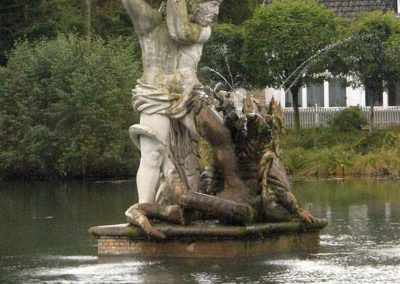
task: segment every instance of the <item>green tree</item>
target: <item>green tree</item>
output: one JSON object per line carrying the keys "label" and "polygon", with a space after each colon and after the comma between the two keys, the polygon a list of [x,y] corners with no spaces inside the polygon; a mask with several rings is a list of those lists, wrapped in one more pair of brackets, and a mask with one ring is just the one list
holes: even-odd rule
{"label": "green tree", "polygon": [[370,132],[372,132],[373,125],[374,107],[377,100],[382,94],[384,90],[390,88],[392,82],[393,84],[400,79],[400,20],[396,17],[394,13],[385,13],[380,10],[361,14],[352,22],[349,30],[356,39],[346,48],[342,50],[342,57],[345,65],[344,67],[354,79],[353,84],[357,86],[363,85],[367,92],[367,103],[369,103],[371,109],[370,114]]}
{"label": "green tree", "polygon": [[[299,74],[304,63],[315,55],[323,48],[335,41],[338,36],[340,21],[336,18],[331,10],[325,8],[314,1],[291,0],[289,1],[274,1],[268,5],[259,7],[255,12],[252,18],[247,21],[244,26],[244,43],[242,61],[253,84],[259,87],[269,86],[277,88],[282,87],[291,92],[294,106],[296,127],[300,128],[298,97],[298,91],[302,85],[321,81],[326,77],[322,75],[328,66],[322,61],[314,60],[307,67],[303,75]],[[293,75],[298,76],[298,80],[294,80]]]}
{"label": "green tree", "polygon": [[44,39],[34,44],[25,41],[17,44],[10,57],[6,67],[0,67],[0,150],[0,172],[3,177],[11,176],[34,177],[46,176],[85,177],[126,176],[134,172],[136,152],[128,136],[128,128],[134,122],[135,118],[130,106],[130,91],[139,75],[139,64],[133,61],[131,40],[115,39],[106,42],[98,38],[94,38],[89,46],[85,40],[73,35],[59,36],[53,40]]}
{"label": "green tree", "polygon": [[240,62],[240,58],[244,39],[241,30],[241,26],[230,24],[217,24],[213,26],[213,30],[210,41],[205,44],[200,64],[200,68],[203,79],[207,84],[215,85],[215,83],[223,81],[221,77],[210,70],[210,68],[218,72],[228,80],[229,84],[235,84],[231,87],[246,86],[248,81],[245,77],[245,73],[243,71],[243,67]]}

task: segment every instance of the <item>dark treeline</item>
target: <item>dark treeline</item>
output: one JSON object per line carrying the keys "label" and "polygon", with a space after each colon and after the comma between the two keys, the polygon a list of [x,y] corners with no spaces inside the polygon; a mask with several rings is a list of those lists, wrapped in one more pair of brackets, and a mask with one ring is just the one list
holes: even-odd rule
{"label": "dark treeline", "polygon": [[[11,50],[16,40],[29,39],[30,41],[39,39],[43,37],[49,38],[53,38],[62,33],[74,33],[80,35],[91,35],[104,37],[113,37],[123,35],[131,35],[133,31],[131,22],[123,7],[122,1],[118,0],[3,0],[0,3],[0,64],[5,65],[7,57],[6,54]],[[258,0],[247,0],[243,1],[229,0],[225,0],[221,6],[220,21],[237,24],[242,22],[250,17],[252,12],[262,1]],[[147,2],[155,8],[161,6],[162,0],[148,0]]]}
{"label": "dark treeline", "polygon": [[79,35],[86,35],[89,33],[103,37],[124,35],[128,35],[132,33],[130,20],[125,12],[121,1],[109,0],[26,0],[2,0],[0,3],[0,35],[1,39],[0,52],[0,60],[3,65],[6,61],[6,55],[17,40],[26,39],[33,41],[42,38],[54,38],[61,33],[73,33]]}

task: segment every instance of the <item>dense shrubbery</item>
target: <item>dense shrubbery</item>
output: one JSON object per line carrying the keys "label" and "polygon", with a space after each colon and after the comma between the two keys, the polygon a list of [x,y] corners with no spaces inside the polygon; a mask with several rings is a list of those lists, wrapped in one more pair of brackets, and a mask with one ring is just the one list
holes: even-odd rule
{"label": "dense shrubbery", "polygon": [[367,121],[365,117],[364,117],[360,108],[356,107],[350,107],[343,110],[329,121],[329,127],[334,130],[338,131],[345,132],[356,130],[361,130],[363,126],[367,125]]}
{"label": "dense shrubbery", "polygon": [[302,133],[294,132],[282,137],[282,152],[284,161],[286,166],[291,173],[297,176],[315,176],[319,177],[334,176],[381,176],[383,175],[400,176],[400,151],[397,146],[400,142],[400,129],[388,130],[376,130],[371,137],[366,131],[353,130],[351,134],[330,129],[316,128],[318,129],[305,129]]}
{"label": "dense shrubbery", "polygon": [[4,177],[31,177],[50,176],[83,177],[126,176],[134,171],[134,161],[137,155],[128,136],[128,128],[134,121],[133,113],[130,107],[130,91],[134,84],[139,72],[138,64],[133,61],[131,40],[113,39],[107,42],[100,39],[93,40],[90,46],[82,39],[73,35],[58,37],[54,40],[43,40],[33,44],[22,42],[17,44],[10,56],[8,66],[0,68],[0,175]]}

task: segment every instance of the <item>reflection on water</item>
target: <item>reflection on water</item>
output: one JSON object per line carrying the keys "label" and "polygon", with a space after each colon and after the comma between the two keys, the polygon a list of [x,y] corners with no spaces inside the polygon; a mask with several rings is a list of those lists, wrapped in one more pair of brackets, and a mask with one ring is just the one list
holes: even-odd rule
{"label": "reflection on water", "polygon": [[52,183],[14,183],[0,184],[0,283],[158,283],[162,282],[211,283],[241,282],[246,283],[374,283],[379,282],[400,283],[400,196],[399,181],[368,180],[364,181],[312,181],[295,183],[295,192],[303,205],[317,216],[327,218],[330,223],[322,232],[319,253],[297,253],[277,255],[273,257],[263,258],[218,260],[174,259],[96,258],[96,242],[86,233],[89,226],[124,222],[123,212],[135,199],[134,183],[70,183],[66,184]]}

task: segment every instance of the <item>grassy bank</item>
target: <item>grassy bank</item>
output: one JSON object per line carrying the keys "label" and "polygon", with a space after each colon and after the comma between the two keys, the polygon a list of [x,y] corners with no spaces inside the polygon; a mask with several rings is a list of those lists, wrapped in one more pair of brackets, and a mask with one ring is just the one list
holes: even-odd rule
{"label": "grassy bank", "polygon": [[370,136],[367,131],[359,130],[354,130],[346,132],[336,131],[329,128],[317,128],[315,129],[303,129],[299,134],[293,131],[289,131],[281,137],[282,156],[285,164],[289,172],[295,176],[300,177],[356,176],[400,176],[400,128],[392,129],[378,129]]}

